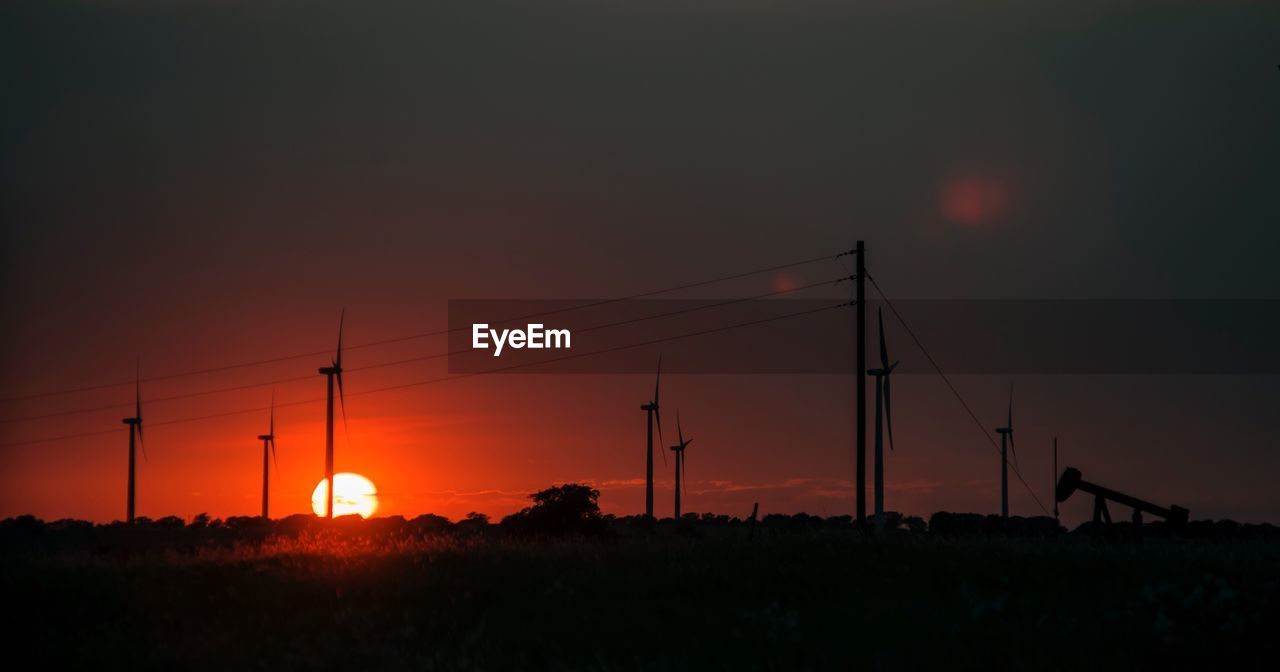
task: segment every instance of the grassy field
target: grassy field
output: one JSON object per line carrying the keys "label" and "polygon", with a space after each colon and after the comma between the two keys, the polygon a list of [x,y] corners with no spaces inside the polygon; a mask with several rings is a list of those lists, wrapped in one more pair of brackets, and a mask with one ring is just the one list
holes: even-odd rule
{"label": "grassy field", "polygon": [[849,530],[763,531],[750,540],[742,527],[627,529],[604,540],[520,541],[490,529],[413,536],[347,528],[245,538],[243,534],[125,529],[67,541],[50,534],[5,537],[3,586],[13,623],[6,630],[16,646],[51,664],[169,669],[792,669],[848,668],[1072,669],[1222,666],[1243,655],[1277,651],[1274,636],[1280,601],[1280,541],[1159,539],[1101,542],[1077,536],[1053,538],[954,538],[902,533],[874,539]]}

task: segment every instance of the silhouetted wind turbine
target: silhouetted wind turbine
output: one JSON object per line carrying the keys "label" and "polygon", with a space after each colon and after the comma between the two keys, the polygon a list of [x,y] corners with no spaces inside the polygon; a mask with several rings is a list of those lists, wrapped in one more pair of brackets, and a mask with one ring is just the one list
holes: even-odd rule
{"label": "silhouetted wind turbine", "polygon": [[655,418],[658,426],[659,438],[661,442],[661,425],[659,409],[660,374],[661,370],[661,357],[659,357],[654,393],[651,401],[642,405],[641,409],[646,411],[647,415],[646,489],[646,516],[652,519],[654,510],[653,475],[654,466],[653,459],[653,433]]}
{"label": "silhouetted wind turbine", "polygon": [[1003,519],[1008,519],[1008,450],[1012,448],[1016,459],[1016,448],[1014,448],[1012,415],[1013,397],[1013,386],[1012,381],[1010,385],[1007,421],[1006,426],[996,428],[997,433],[1001,434],[1001,453],[1002,463],[1001,486],[1001,515]]}
{"label": "silhouetted wind turbine", "polygon": [[[1056,435],[1053,439],[1053,486],[1055,490],[1058,478],[1057,470],[1058,456],[1058,443]],[[1055,495],[1054,500],[1054,516],[1056,522],[1059,518],[1059,503]]]}
{"label": "silhouetted wind turbine", "polygon": [[672,446],[669,449],[675,453],[675,487],[674,510],[674,518],[678,521],[681,516],[681,499],[682,479],[685,469],[685,450],[689,444],[691,444],[693,439],[684,440],[682,432],[679,413],[677,410],[678,445]]}
{"label": "silhouetted wind turbine", "polygon": [[127,508],[126,519],[128,523],[133,523],[135,518],[136,462],[135,439],[136,433],[136,443],[141,446],[143,442],[143,423],[140,398],[140,372],[136,370],[135,393],[135,412],[134,417],[124,418],[121,422],[129,426],[129,444],[127,494]]}
{"label": "silhouetted wind turbine", "polygon": [[889,364],[883,322],[883,311],[878,308],[880,353],[881,368],[870,369],[866,372],[875,377],[876,403],[874,472],[875,486],[875,525],[877,530],[882,530],[884,525],[884,471],[882,419],[887,426],[890,447],[893,448],[891,412],[891,394],[890,375],[899,362]]}
{"label": "silhouetted wind turbine", "polygon": [[331,362],[331,366],[319,368],[319,373],[327,376],[326,437],[325,470],[326,485],[325,506],[325,517],[329,519],[333,518],[334,491],[333,487],[334,467],[333,412],[334,400],[334,382],[336,377],[341,406],[345,425],[346,419],[342,380],[342,337],[345,314],[345,308],[340,317],[340,322],[336,356]]}
{"label": "silhouetted wind turbine", "polygon": [[[268,458],[268,448],[270,451],[272,460],[275,461],[276,456],[274,426],[274,417],[275,395],[273,390],[270,418],[269,433],[256,437],[263,442],[263,459],[262,466],[263,470],[262,485],[262,518],[268,518],[269,483]],[[276,462],[276,469],[278,474],[278,462]]]}

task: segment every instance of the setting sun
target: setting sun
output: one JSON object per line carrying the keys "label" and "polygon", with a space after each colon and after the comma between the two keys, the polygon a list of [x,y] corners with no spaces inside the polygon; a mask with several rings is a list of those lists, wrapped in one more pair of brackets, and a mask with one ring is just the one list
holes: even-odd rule
{"label": "setting sun", "polygon": [[[360,474],[346,472],[334,474],[334,517],[352,514],[357,514],[364,518],[370,517],[378,508],[377,490],[373,482]],[[325,516],[325,502],[327,479],[322,479],[313,491],[312,500],[313,511],[319,516]]]}

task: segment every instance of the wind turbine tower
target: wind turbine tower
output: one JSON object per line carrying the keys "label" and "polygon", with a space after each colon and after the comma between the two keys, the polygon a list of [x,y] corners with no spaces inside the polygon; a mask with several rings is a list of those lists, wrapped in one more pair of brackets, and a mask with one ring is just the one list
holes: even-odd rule
{"label": "wind turbine tower", "polygon": [[[276,456],[274,428],[274,416],[275,396],[273,391],[269,429],[269,433],[256,437],[263,442],[262,469],[262,503],[261,518],[268,519],[269,489],[268,450],[274,462]],[[275,467],[278,474],[278,461]]]}
{"label": "wind turbine tower", "polygon": [[1001,515],[1003,519],[1007,519],[1009,515],[1008,500],[1008,450],[1013,449],[1016,459],[1016,448],[1014,448],[1012,415],[1013,399],[1013,386],[1011,382],[1010,387],[1007,421],[1006,426],[996,428],[996,432],[1001,435]]}
{"label": "wind turbine tower", "polygon": [[[1058,450],[1058,443],[1056,435],[1053,439],[1053,479],[1054,487],[1056,490],[1057,478]],[[1059,521],[1059,503],[1056,497],[1054,499],[1054,510],[1053,510],[1055,521]]]}
{"label": "wind turbine tower", "polygon": [[646,484],[646,516],[653,519],[654,511],[654,488],[653,435],[654,425],[656,420],[659,433],[659,437],[661,441],[661,425],[659,407],[660,376],[661,368],[661,357],[659,357],[654,393],[651,401],[639,407],[647,413]]}
{"label": "wind turbine tower", "polygon": [[341,313],[336,355],[330,366],[319,368],[319,373],[327,377],[326,426],[325,477],[326,481],[325,518],[332,519],[333,515],[334,493],[334,384],[336,379],[345,424],[345,402],[343,394],[342,375],[342,338],[345,315],[345,310]]}
{"label": "wind turbine tower", "polygon": [[882,309],[878,309],[880,356],[881,368],[870,369],[866,372],[875,378],[875,397],[876,415],[875,419],[874,472],[875,485],[874,518],[876,530],[881,531],[884,526],[884,457],[883,450],[884,429],[883,425],[887,425],[890,448],[893,449],[893,441],[891,413],[891,394],[890,375],[900,362],[889,363],[883,323]]}
{"label": "wind turbine tower", "polygon": [[121,419],[123,423],[129,426],[129,441],[127,493],[126,522],[132,524],[135,519],[136,463],[136,452],[135,445],[141,446],[143,442],[143,422],[140,399],[140,374],[136,371],[135,392],[135,413],[133,417]]}
{"label": "wind turbine tower", "polygon": [[[693,439],[684,440],[680,422],[679,412],[677,412],[678,444],[669,448],[675,453],[675,485],[674,508],[674,518],[678,521],[681,516],[682,479],[685,475],[685,449],[691,444]],[[687,479],[685,485],[687,488]]]}

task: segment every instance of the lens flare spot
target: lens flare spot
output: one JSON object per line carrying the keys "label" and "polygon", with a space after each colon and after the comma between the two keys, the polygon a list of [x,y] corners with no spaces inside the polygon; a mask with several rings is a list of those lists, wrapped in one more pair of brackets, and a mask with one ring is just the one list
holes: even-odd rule
{"label": "lens flare spot", "polygon": [[982,226],[993,222],[1002,216],[1007,210],[1009,197],[1008,188],[1004,181],[997,178],[987,177],[967,176],[944,180],[939,191],[939,208],[943,217],[950,221],[967,226]]}
{"label": "lens flare spot", "polygon": [[784,272],[775,272],[772,277],[772,288],[774,292],[783,293],[787,293],[795,290],[801,286],[801,279],[792,274]]}

